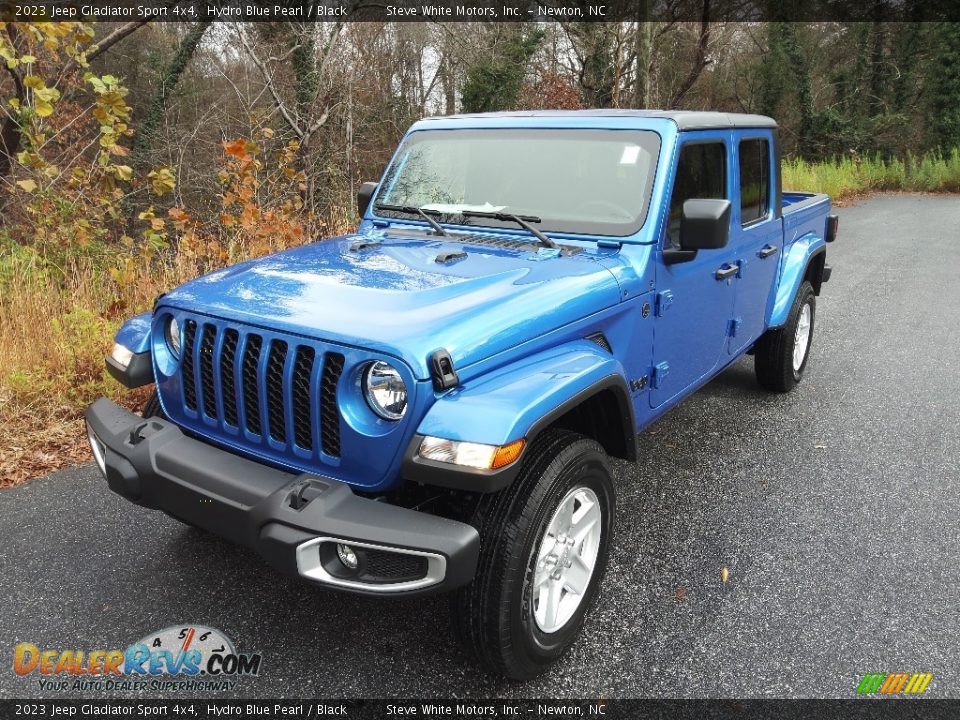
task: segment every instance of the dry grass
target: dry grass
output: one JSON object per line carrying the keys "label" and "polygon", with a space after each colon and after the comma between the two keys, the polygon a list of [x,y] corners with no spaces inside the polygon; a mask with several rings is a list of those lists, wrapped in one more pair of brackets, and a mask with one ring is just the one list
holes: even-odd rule
{"label": "dry grass", "polygon": [[106,374],[103,359],[126,310],[132,313],[149,308],[155,295],[153,283],[146,282],[122,294],[105,270],[95,270],[96,259],[87,258],[58,271],[42,270],[35,259],[26,254],[2,257],[4,276],[0,283],[0,425],[3,429],[4,443],[0,450],[0,488],[89,458],[82,422],[83,408],[102,394],[133,408],[144,400],[144,391],[128,392]]}
{"label": "dry grass", "polygon": [[904,159],[885,159],[873,156],[861,157],[847,156],[827,162],[812,163],[799,159],[787,159],[782,163],[784,188],[827,193],[836,201],[851,200],[870,193],[886,191],[930,192],[960,192],[960,149],[954,149],[948,153],[935,152],[920,156],[908,153]]}
{"label": "dry grass", "polygon": [[[0,427],[4,440],[0,448],[0,488],[90,459],[81,418],[85,407],[102,394],[134,410],[142,406],[150,390],[127,391],[105,372],[103,358],[111,347],[113,335],[124,319],[150,308],[158,294],[202,273],[205,260],[180,257],[172,262],[146,261],[143,268],[126,268],[119,282],[108,269],[116,266],[117,256],[84,254],[61,262],[42,261],[27,249],[0,242]],[[960,150],[949,153],[887,161],[877,158],[849,159],[813,164],[791,159],[784,162],[784,186],[829,193],[837,200],[850,200],[875,191],[960,191]],[[329,220],[326,235],[346,231],[351,223],[344,212]]]}
{"label": "dry grass", "polygon": [[[126,390],[105,371],[104,356],[110,351],[114,334],[125,319],[151,308],[157,295],[198,276],[221,262],[182,253],[173,260],[141,260],[132,267],[117,254],[86,255],[63,262],[41,261],[31,250],[0,242],[0,427],[5,441],[0,446],[0,489],[90,459],[82,418],[86,406],[103,395],[135,411],[142,407],[152,389]],[[349,231],[347,215],[340,213],[328,220],[326,234],[334,235]],[[225,262],[244,260],[249,253],[241,248]],[[264,251],[281,250],[287,242],[273,241]],[[124,269],[119,275],[110,271],[120,262]]]}

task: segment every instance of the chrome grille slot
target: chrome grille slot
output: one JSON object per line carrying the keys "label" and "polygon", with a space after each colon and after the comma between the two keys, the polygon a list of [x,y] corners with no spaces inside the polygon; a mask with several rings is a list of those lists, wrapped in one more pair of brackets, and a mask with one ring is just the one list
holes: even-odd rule
{"label": "chrome grille slot", "polygon": [[194,368],[194,351],[197,322],[188,319],[184,328],[184,338],[182,351],[182,377],[184,401],[187,408],[194,411],[198,409]]}
{"label": "chrome grille slot", "polygon": [[306,450],[313,450],[311,411],[312,405],[311,378],[315,356],[313,348],[306,346],[299,346],[296,351],[292,383],[294,430],[294,438],[297,446]]}
{"label": "chrome grille slot", "polygon": [[338,385],[346,368],[347,356],[325,343],[293,335],[282,335],[212,318],[188,315],[182,319],[183,346],[177,399],[188,427],[204,434],[214,433],[231,447],[265,453],[288,465],[310,461],[340,466],[342,434],[348,426],[342,424],[338,396]]}
{"label": "chrome grille slot", "polygon": [[247,335],[242,364],[242,381],[246,428],[251,433],[261,435],[260,406],[258,382],[258,368],[262,344],[262,339],[259,335],[251,334]]}
{"label": "chrome grille slot", "polygon": [[321,436],[323,453],[333,457],[340,457],[340,416],[337,403],[337,385],[344,368],[345,360],[344,356],[339,353],[330,352],[326,354],[321,383],[320,399],[321,407]]}
{"label": "chrome grille slot", "polygon": [[235,365],[239,334],[235,329],[230,328],[225,331],[223,344],[219,364],[223,397],[224,421],[235,427],[239,426],[237,405]]}
{"label": "chrome grille slot", "polygon": [[286,442],[286,430],[284,400],[284,369],[287,353],[287,343],[281,340],[275,340],[271,343],[266,372],[267,404],[269,424],[269,433],[271,438],[279,442]]}
{"label": "chrome grille slot", "polygon": [[200,345],[199,360],[203,407],[204,414],[214,419],[218,418],[213,367],[213,357],[216,338],[216,329],[214,325],[205,324],[202,331]]}

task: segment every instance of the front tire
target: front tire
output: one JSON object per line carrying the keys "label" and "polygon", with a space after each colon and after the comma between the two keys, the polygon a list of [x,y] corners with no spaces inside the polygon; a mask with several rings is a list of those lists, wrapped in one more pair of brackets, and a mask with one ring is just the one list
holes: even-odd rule
{"label": "front tire", "polygon": [[499,493],[483,496],[475,512],[474,523],[480,532],[481,550],[477,573],[471,584],[458,590],[450,599],[454,627],[463,644],[488,670],[518,680],[528,680],[543,673],[568,650],[579,634],[606,569],[613,530],[615,495],[605,451],[597,442],[565,430],[545,430],[527,450],[520,473],[511,486]]}
{"label": "front tire", "polygon": [[161,407],[159,399],[158,393],[155,389],[148,400],[144,405],[141,412],[143,418],[158,417],[164,419],[168,419]]}
{"label": "front tire", "polygon": [[783,393],[790,391],[800,382],[808,362],[813,337],[816,306],[816,295],[810,282],[804,281],[798,290],[785,325],[781,328],[770,328],[757,342],[755,348],[755,370],[758,383],[767,390]]}

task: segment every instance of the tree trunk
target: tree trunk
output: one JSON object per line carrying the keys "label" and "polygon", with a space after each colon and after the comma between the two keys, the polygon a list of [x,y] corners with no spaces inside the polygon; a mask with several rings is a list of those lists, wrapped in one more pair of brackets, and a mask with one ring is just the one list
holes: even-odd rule
{"label": "tree trunk", "polygon": [[142,167],[146,161],[146,155],[154,144],[158,130],[163,120],[168,100],[200,43],[204,34],[210,25],[210,20],[194,23],[180,41],[172,59],[165,69],[151,101],[140,131],[134,140],[133,151],[134,167]]}
{"label": "tree trunk", "polygon": [[296,108],[298,121],[303,128],[308,128],[311,124],[310,115],[319,91],[319,75],[317,66],[315,29],[312,23],[297,23],[295,27],[294,38],[295,45],[291,57],[292,68],[296,82]]}
{"label": "tree trunk", "polygon": [[[19,125],[12,116],[7,115],[0,130],[0,177],[7,177],[12,169],[15,157],[19,150],[21,138]],[[13,80],[15,88],[15,96],[22,106],[26,103],[26,92],[20,73],[17,69],[7,68]],[[12,46],[17,52],[19,47],[19,32],[14,23],[8,23],[6,29]]]}
{"label": "tree trunk", "polygon": [[696,48],[694,62],[689,74],[674,94],[669,104],[669,108],[678,108],[689,91],[696,82],[709,62],[707,58],[710,36],[710,0],[703,0],[699,35]]}
{"label": "tree trunk", "polygon": [[872,25],[869,93],[867,104],[870,117],[876,117],[884,112],[885,106],[885,77],[886,73],[884,65],[885,32],[884,23],[877,19]]}
{"label": "tree trunk", "polygon": [[443,66],[442,81],[446,115],[451,115],[456,113],[456,78],[452,60],[448,51],[442,59]]}
{"label": "tree trunk", "polygon": [[650,104],[650,63],[652,51],[652,23],[646,20],[649,14],[649,0],[639,0],[639,6],[637,27],[635,33],[635,46],[636,64],[633,104],[634,108],[647,108]]}
{"label": "tree trunk", "polygon": [[816,155],[819,149],[813,147],[814,138],[815,116],[813,101],[812,83],[810,65],[800,46],[793,23],[782,24],[784,35],[784,50],[787,58],[792,66],[796,82],[800,119],[798,137],[801,154],[808,156]]}

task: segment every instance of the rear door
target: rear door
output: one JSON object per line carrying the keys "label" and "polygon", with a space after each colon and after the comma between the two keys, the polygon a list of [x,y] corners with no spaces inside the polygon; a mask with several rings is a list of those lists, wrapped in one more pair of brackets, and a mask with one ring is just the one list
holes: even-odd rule
{"label": "rear door", "polygon": [[665,265],[662,252],[664,248],[679,247],[679,225],[684,200],[697,198],[730,199],[733,173],[730,148],[731,135],[730,131],[703,131],[682,134],[670,203],[668,223],[657,256],[657,303],[654,330],[654,369],[649,403],[655,408],[678,397],[712,373],[716,367],[727,359],[727,334],[734,303],[734,279],[716,279],[717,270],[727,267],[732,258],[731,249],[700,250],[692,261]]}
{"label": "rear door", "polygon": [[776,169],[772,131],[745,130],[734,133],[736,148],[735,197],[740,199],[732,207],[732,226],[729,246],[735,254],[735,261],[739,266],[738,276],[734,283],[735,298],[728,350],[733,355],[751,344],[763,333],[773,298],[774,280],[777,274],[783,243],[782,221],[779,210],[775,205],[775,187]]}

